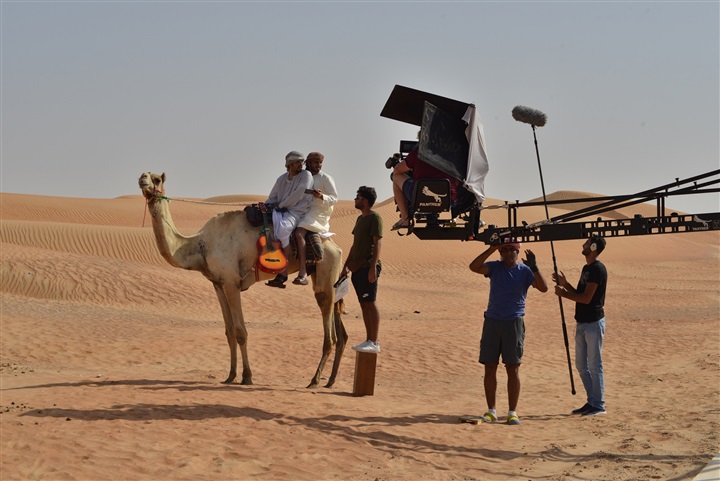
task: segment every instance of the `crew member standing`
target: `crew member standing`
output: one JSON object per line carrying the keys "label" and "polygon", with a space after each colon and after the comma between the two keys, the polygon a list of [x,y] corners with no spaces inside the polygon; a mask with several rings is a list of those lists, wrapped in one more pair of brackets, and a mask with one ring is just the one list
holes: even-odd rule
{"label": "crew member standing", "polygon": [[[521,424],[516,411],[520,393],[520,381],[519,370],[523,353],[525,333],[524,316],[527,291],[531,285],[541,292],[547,292],[548,288],[546,281],[538,269],[534,253],[530,250],[525,250],[526,259],[520,264],[517,259],[522,245],[507,238],[502,245],[492,245],[471,262],[470,271],[484,275],[490,279],[490,289],[488,306],[485,315],[481,340],[479,362],[484,365],[484,387],[488,410],[482,417],[483,421],[491,423],[497,421],[496,405],[497,371],[501,355],[506,369],[509,410],[506,422],[512,425]],[[490,255],[499,249],[501,260],[486,262]]]}
{"label": "crew member standing", "polygon": [[370,353],[380,353],[380,346],[378,341],[379,329],[379,313],[376,304],[378,281],[382,267],[380,260],[380,255],[383,225],[381,216],[371,209],[377,198],[375,188],[362,186],[358,189],[355,201],[355,208],[361,211],[361,215],[357,219],[353,232],[353,243],[341,272],[341,276],[346,276],[348,271],[352,272],[351,280],[356,292],[361,308],[366,331],[366,341],[352,347],[355,351]]}
{"label": "crew member standing", "polygon": [[575,302],[575,318],[577,322],[575,336],[575,357],[576,367],[583,383],[587,396],[587,401],[583,406],[572,411],[573,414],[580,414],[584,416],[606,415],[604,395],[604,378],[602,352],[606,323],[604,309],[604,305],[607,282],[607,271],[605,265],[596,258],[605,250],[606,242],[604,238],[592,235],[582,246],[582,253],[585,257],[586,261],[576,288],[571,287],[562,271],[551,276],[556,283],[555,294]]}

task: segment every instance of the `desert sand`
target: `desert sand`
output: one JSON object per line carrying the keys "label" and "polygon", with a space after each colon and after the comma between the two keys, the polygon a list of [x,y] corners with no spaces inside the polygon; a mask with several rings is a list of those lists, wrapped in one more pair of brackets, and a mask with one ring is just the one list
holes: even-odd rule
{"label": "desert sand", "polygon": [[[381,315],[381,345],[374,396],[353,397],[354,351],[346,349],[335,387],[306,389],[322,352],[322,325],[311,287],[289,285],[284,291],[257,284],[242,295],[255,385],[223,384],[230,360],[221,314],[212,286],[200,273],[170,267],[159,255],[140,194],[111,199],[66,198],[3,193],[1,199],[1,442],[1,480],[518,480],[692,480],[720,450],[720,232],[612,238],[601,258],[609,269],[605,362],[607,415],[581,419],[568,413],[585,402],[582,385],[572,365],[577,395],[572,394],[557,296],[531,290],[528,296],[526,349],[521,371],[520,426],[459,423],[459,416],[480,415],[486,410],[478,352],[489,281],[469,271],[468,263],[486,247],[480,242],[425,241],[387,231],[397,217],[392,199],[375,205],[385,221],[378,305]],[[213,214],[242,207],[173,201],[171,207],[176,225],[186,235],[197,231]],[[581,239],[554,243],[559,268],[575,283],[582,267]],[[351,201],[342,200],[331,219],[336,241],[347,253],[357,212]],[[346,299],[344,321],[352,345],[365,339],[359,306],[352,290]],[[540,269],[549,278],[553,264],[548,243],[525,244],[536,253]],[[654,215],[654,206],[639,205],[606,216]],[[262,200],[262,196],[230,195],[202,201],[236,203]],[[504,415],[507,409],[504,371],[499,370],[498,411]],[[574,305],[563,302],[573,356]],[[485,222],[503,225],[505,210],[485,210]],[[543,218],[544,211],[527,212],[529,223]],[[501,203],[487,198],[485,205]]]}

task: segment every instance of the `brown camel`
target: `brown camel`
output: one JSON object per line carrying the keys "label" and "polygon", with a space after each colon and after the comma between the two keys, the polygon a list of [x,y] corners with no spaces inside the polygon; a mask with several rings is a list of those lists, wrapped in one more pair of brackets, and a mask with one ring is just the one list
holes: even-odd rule
{"label": "brown camel", "polygon": [[[212,282],[219,301],[225,324],[225,331],[230,351],[230,373],[224,383],[233,382],[237,375],[237,345],[239,344],[243,360],[242,385],[252,384],[252,376],[247,350],[248,333],[244,321],[241,305],[241,291],[246,290],[256,282],[257,242],[260,230],[250,224],[244,211],[230,211],[219,214],[209,220],[198,233],[190,236],[183,236],[177,231],[172,220],[164,187],[166,176],[148,172],[141,175],[138,182],[151,214],[154,233],[160,253],[172,266],[200,272]],[[323,318],[324,339],[322,354],[317,370],[308,387],[317,387],[325,364],[334,345],[336,346],[332,372],[325,387],[330,387],[334,384],[348,336],[341,319],[342,300],[335,302],[334,282],[338,279],[342,265],[342,250],[329,238],[323,240],[324,258],[316,264],[316,272],[311,275],[313,290]],[[288,269],[289,273],[298,272],[298,259],[291,259]],[[259,271],[259,280],[270,279],[272,275]]]}

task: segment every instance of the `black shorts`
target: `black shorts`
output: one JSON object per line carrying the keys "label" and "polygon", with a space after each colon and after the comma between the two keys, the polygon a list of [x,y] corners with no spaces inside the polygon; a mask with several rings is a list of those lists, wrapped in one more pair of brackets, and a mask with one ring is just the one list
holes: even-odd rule
{"label": "black shorts", "polygon": [[376,270],[377,276],[376,282],[372,283],[368,281],[368,275],[370,267],[368,266],[363,267],[352,273],[351,280],[357,295],[359,302],[375,302],[377,294],[377,289],[380,273],[382,269],[379,263]]}
{"label": "black shorts", "polygon": [[479,362],[483,364],[490,363],[498,363],[501,355],[503,364],[521,364],[521,360],[523,355],[525,331],[524,320],[523,316],[509,320],[501,320],[485,317],[480,345],[480,349]]}

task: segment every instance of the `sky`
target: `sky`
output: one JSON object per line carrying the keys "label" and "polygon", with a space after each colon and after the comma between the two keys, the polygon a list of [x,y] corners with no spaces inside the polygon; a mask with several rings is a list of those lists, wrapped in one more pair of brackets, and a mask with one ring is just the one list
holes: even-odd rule
{"label": "sky", "polygon": [[[491,169],[485,181],[486,197],[514,202],[543,196],[532,128],[511,118],[512,107],[523,105],[545,112],[549,122],[536,131],[545,193],[566,190],[609,195],[633,194],[720,168],[720,2],[545,2],[237,1],[1,1],[0,192],[87,198],[108,198],[140,194],[136,181],[142,172],[166,172],[169,198],[203,198],[239,194],[267,194],[284,170],[284,157],[290,150],[324,152],[324,170],[335,179],[340,199],[351,200],[360,185],[375,186],[380,201],[393,196],[385,160],[397,150],[401,139],[415,139],[418,127],[379,116],[395,84],[475,104],[483,125]],[[689,213],[720,211],[720,193],[669,197],[667,207]]]}

